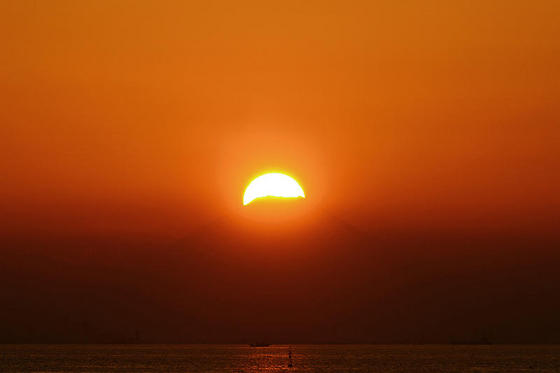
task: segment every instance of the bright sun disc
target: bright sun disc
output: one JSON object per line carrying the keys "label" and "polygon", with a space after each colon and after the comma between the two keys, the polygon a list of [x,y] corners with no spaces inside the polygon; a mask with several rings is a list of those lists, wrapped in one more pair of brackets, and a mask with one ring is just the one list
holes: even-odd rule
{"label": "bright sun disc", "polygon": [[306,198],[303,190],[296,180],[289,176],[279,173],[268,173],[258,177],[252,181],[246,189],[243,198],[243,205],[247,205],[257,198],[267,197],[299,198],[297,197]]}

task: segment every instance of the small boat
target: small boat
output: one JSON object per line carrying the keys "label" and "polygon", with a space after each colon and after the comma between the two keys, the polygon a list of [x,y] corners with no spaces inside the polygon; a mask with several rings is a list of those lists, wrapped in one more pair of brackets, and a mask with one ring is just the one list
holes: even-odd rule
{"label": "small boat", "polygon": [[270,344],[262,342],[258,342],[254,343],[251,343],[250,346],[253,347],[269,347],[270,345]]}

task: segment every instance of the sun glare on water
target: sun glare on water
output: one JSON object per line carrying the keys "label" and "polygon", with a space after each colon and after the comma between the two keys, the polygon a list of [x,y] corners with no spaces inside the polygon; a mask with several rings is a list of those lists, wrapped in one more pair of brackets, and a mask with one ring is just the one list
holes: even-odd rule
{"label": "sun glare on water", "polygon": [[303,190],[296,180],[291,177],[281,173],[268,173],[258,177],[252,181],[246,189],[243,198],[243,205],[247,205],[258,198],[269,197],[296,198],[306,198]]}

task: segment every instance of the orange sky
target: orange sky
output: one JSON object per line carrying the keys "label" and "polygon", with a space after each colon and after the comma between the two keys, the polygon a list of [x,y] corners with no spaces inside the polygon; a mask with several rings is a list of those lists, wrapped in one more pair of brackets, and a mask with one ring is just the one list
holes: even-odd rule
{"label": "orange sky", "polygon": [[[144,342],[243,343],[270,338],[272,343],[358,342],[363,343],[475,341],[486,335],[497,343],[560,342],[560,251],[560,4],[559,0],[347,1],[291,1],[1,0],[0,7],[0,289],[5,307],[0,307],[0,343],[124,342],[140,332]],[[242,206],[243,190],[252,178],[268,170],[284,171],[300,181],[307,198],[303,203]]]}
{"label": "orange sky", "polygon": [[384,223],[423,227],[470,224],[496,226],[513,224],[541,230],[557,229],[560,205],[560,105],[560,4],[556,1],[241,1],[3,1],[0,7],[0,144],[2,151],[0,187],[4,209],[3,228],[69,231],[135,231],[178,234],[207,219],[234,211],[241,205],[243,187],[262,170],[284,170],[299,179],[312,206],[323,206],[363,228]]}

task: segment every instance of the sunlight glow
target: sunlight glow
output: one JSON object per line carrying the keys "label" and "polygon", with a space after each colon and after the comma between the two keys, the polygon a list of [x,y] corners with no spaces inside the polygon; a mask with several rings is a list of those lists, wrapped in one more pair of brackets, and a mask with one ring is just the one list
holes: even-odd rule
{"label": "sunlight glow", "polygon": [[298,198],[299,197],[306,198],[303,190],[296,180],[291,177],[281,173],[268,173],[258,177],[252,181],[246,189],[243,198],[243,205],[247,205],[257,198],[266,197]]}

